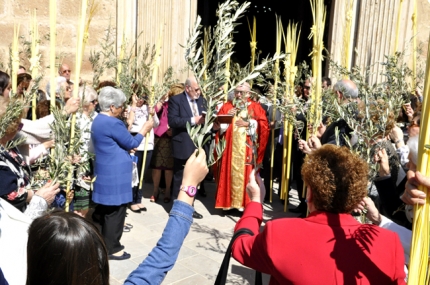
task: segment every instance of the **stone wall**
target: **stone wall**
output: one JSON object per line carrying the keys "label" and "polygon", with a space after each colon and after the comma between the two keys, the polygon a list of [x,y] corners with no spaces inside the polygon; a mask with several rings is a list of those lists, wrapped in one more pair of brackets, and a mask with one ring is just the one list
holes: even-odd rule
{"label": "stone wall", "polygon": [[[371,63],[382,62],[385,60],[385,55],[393,54],[394,49],[399,8],[401,1],[383,0],[362,0],[358,1],[354,1],[354,33],[351,37],[355,40],[350,52],[353,64],[364,68]],[[343,33],[343,29],[345,24],[346,6],[347,1],[341,0],[334,0],[332,6],[332,10],[330,22],[331,27],[328,46],[331,56],[333,60],[340,63],[345,53],[342,49]],[[415,0],[403,0],[401,12],[397,51],[405,51],[407,64],[412,68],[412,41],[413,35],[411,18],[413,11]],[[417,28],[417,42],[422,44],[422,53],[424,56],[418,62],[418,68],[425,63],[430,29],[429,21],[430,19],[430,4],[428,0],[416,0],[418,5]],[[372,69],[373,74],[369,81],[372,83],[378,82],[382,78],[380,75],[384,66],[378,65],[374,65]]]}
{"label": "stone wall", "polygon": [[[177,72],[186,66],[183,60],[183,50],[179,47],[179,43],[184,44],[189,30],[196,18],[197,0],[139,0],[95,0],[98,4],[98,10],[92,21],[89,32],[90,38],[85,50],[82,71],[82,79],[92,83],[92,74],[91,65],[88,59],[91,50],[100,50],[99,42],[109,25],[120,30],[124,30],[129,41],[134,41],[136,34],[143,32],[143,36],[139,39],[139,44],[143,45],[150,40],[153,45],[161,28],[163,36],[163,45],[161,58],[160,75],[166,67],[172,65]],[[44,87],[48,79],[49,71],[49,42],[45,36],[49,35],[49,0],[0,0],[0,33],[3,39],[0,44],[0,63],[3,63],[3,70],[7,69],[9,58],[9,47],[13,38],[13,27],[16,22],[20,24],[20,34],[29,40],[30,14],[36,8],[41,39],[42,66],[46,76],[41,86]],[[375,33],[373,45],[364,44],[366,39],[360,34],[360,23],[357,27],[356,35],[357,39],[356,46],[351,48],[361,48],[367,51],[371,45],[374,54],[372,58],[380,57],[389,50],[394,41],[394,37],[380,36],[384,34],[392,34],[397,17],[398,2],[393,4],[391,0],[363,0],[358,2],[363,8],[367,2],[371,5],[379,5],[375,11],[361,11],[361,15],[368,15],[360,21],[368,26],[363,30],[365,35]],[[57,48],[56,53],[59,58],[58,62],[65,62],[71,67],[73,76],[76,48],[76,41],[80,0],[57,0]],[[343,52],[337,48],[343,37],[344,6],[345,0],[334,0],[332,15],[330,22],[330,41],[327,45],[334,59],[340,62]],[[418,0],[418,41],[424,43],[424,55],[426,54],[428,38],[430,27],[430,3],[426,0]],[[399,43],[399,47],[406,48],[412,36],[410,18],[413,0],[405,0],[403,5],[402,32]],[[390,23],[385,27],[370,17],[373,12],[381,15],[380,19],[391,19]],[[30,65],[26,56],[22,56],[21,64],[28,69]],[[176,77],[182,80],[187,76],[186,72],[181,74],[175,73]],[[112,72],[101,79],[111,79],[115,77]],[[120,44],[122,35],[118,35],[117,40]],[[360,61],[359,55],[354,61]]]}
{"label": "stone wall", "polygon": [[[36,9],[38,24],[39,22],[39,32],[41,40],[40,49],[42,56],[41,64],[45,77],[41,85],[43,90],[49,77],[49,42],[46,38],[49,34],[50,29],[49,12],[49,0],[0,0],[0,16],[2,20],[0,23],[0,33],[3,39],[0,45],[1,61],[7,69],[9,58],[9,47],[12,42],[13,34],[14,24],[20,24],[20,35],[24,36],[27,40],[30,40],[30,13]],[[59,58],[57,62],[63,62],[68,64],[72,71],[72,79],[73,75],[75,62],[76,46],[80,1],[72,0],[57,0],[57,46],[56,53]],[[116,14],[117,0],[96,0],[98,4],[98,10],[91,23],[89,32],[90,36],[85,51],[82,69],[82,78],[87,81],[92,81],[92,76],[91,65],[88,59],[90,54],[90,50],[95,50],[99,49],[98,40],[102,38],[109,24],[116,28]],[[30,64],[26,56],[21,54],[21,65],[25,66],[28,71]],[[107,78],[114,76],[110,74],[105,77]]]}

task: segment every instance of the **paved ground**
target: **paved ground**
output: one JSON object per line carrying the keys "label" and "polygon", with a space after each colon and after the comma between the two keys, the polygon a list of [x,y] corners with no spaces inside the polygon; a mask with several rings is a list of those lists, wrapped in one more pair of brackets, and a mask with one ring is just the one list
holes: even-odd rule
{"label": "paved ground", "polygon": [[[205,217],[200,220],[194,220],[190,232],[185,240],[174,268],[168,273],[162,284],[189,285],[196,284],[200,285],[213,284],[224,256],[225,250],[232,236],[234,226],[240,216],[224,215],[222,210],[214,209],[215,184],[206,182],[205,186],[208,196],[204,198],[198,196],[195,205],[196,210]],[[159,203],[150,203],[149,199],[152,189],[152,185],[144,184],[144,204],[149,211],[137,214],[127,210],[128,214],[126,221],[134,226],[131,232],[124,233],[121,241],[127,252],[131,254],[132,258],[124,261],[110,261],[110,284],[115,285],[122,284],[129,273],[137,267],[140,262],[145,258],[161,236],[163,230],[166,225],[171,204],[164,204],[161,194]],[[254,272],[231,259],[230,270],[228,277],[228,284],[240,285],[253,284],[254,280]],[[273,204],[264,204],[264,220],[282,217],[293,217],[298,215],[291,213],[284,213],[283,207],[277,195],[273,195]],[[263,283],[268,285],[268,276],[263,276]],[[296,192],[290,193],[295,196]],[[294,205],[296,201],[292,199]]]}

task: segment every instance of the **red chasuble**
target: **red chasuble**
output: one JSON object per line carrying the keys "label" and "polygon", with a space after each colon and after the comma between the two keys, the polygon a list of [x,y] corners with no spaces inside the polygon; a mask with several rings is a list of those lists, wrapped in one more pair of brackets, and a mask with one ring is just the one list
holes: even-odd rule
{"label": "red chasuble", "polygon": [[[241,208],[251,201],[246,192],[246,185],[253,167],[253,162],[252,149],[248,145],[253,145],[252,141],[249,136],[244,133],[247,129],[243,128],[235,128],[234,124],[236,117],[222,136],[226,139],[226,147],[222,157],[218,164],[218,186],[216,196],[215,208],[222,208],[226,209],[233,208]],[[257,122],[257,132],[258,136],[257,143],[257,160],[258,165],[262,163],[269,136],[269,126],[265,111],[259,103],[248,100],[248,105],[247,109],[249,117]],[[227,114],[234,106],[230,101],[223,105],[218,114]],[[217,134],[217,141],[219,138],[219,134]]]}

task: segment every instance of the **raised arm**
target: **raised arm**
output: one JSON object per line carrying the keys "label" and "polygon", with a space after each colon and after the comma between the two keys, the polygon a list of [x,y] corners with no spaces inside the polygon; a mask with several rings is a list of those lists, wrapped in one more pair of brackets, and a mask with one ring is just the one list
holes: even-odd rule
{"label": "raised arm", "polygon": [[139,145],[143,139],[143,135],[140,132],[134,136],[130,134],[126,127],[125,127],[124,123],[119,120],[118,120],[112,125],[111,135],[114,141],[116,141],[120,147],[128,151],[139,146]]}
{"label": "raised arm", "polygon": [[[179,191],[178,197],[175,201],[172,209],[169,215],[169,219],[160,239],[144,261],[129,275],[124,284],[133,284],[137,285],[146,284],[161,284],[167,272],[172,269],[177,259],[179,252],[184,240],[188,233],[193,220],[192,215],[194,209],[192,205],[194,198],[183,191]],[[183,176],[182,185],[187,186],[195,186],[202,181],[208,172],[206,161],[206,156],[204,151],[200,148],[198,157],[196,156],[197,150],[191,156],[186,163]]]}
{"label": "raised arm", "polygon": [[261,201],[265,194],[265,191],[261,191],[259,184],[262,185],[261,179],[258,175],[256,180],[254,169],[251,173],[249,182],[247,186],[247,192],[251,200],[246,207],[242,217],[235,226],[235,232],[242,228],[246,228],[252,231],[254,234],[253,236],[247,235],[242,235],[237,238],[232,247],[232,256],[239,262],[244,265],[259,271],[270,274],[273,265],[269,256],[269,250],[267,246],[270,242],[271,238],[270,222],[267,223],[262,233],[259,233],[260,226],[263,218],[263,211]]}

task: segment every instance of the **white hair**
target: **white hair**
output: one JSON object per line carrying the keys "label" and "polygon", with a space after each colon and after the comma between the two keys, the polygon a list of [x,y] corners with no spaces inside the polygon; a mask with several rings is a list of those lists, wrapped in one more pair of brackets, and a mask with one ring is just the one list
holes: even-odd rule
{"label": "white hair", "polygon": [[101,111],[108,111],[110,110],[110,106],[114,105],[117,109],[118,108],[126,101],[126,97],[124,93],[119,89],[109,86],[102,88],[100,91],[98,100]]}
{"label": "white hair", "polygon": [[62,76],[58,76],[56,79],[57,84],[56,89],[56,94],[61,94],[62,83],[67,82],[67,79],[66,78]]}
{"label": "white hair", "polygon": [[84,106],[85,106],[89,105],[92,101],[97,99],[98,95],[96,91],[90,86],[85,86],[85,88],[83,87],[79,87],[79,90],[78,95],[81,100],[82,101]]}
{"label": "white hair", "polygon": [[[57,78],[56,76],[56,86],[55,90],[56,94],[60,94],[61,92],[61,85],[63,82],[67,82],[67,80],[66,78],[62,76],[58,76]],[[50,82],[49,80],[46,86],[46,91],[48,99],[49,98],[51,98],[51,93],[50,95],[51,90],[50,86]]]}

